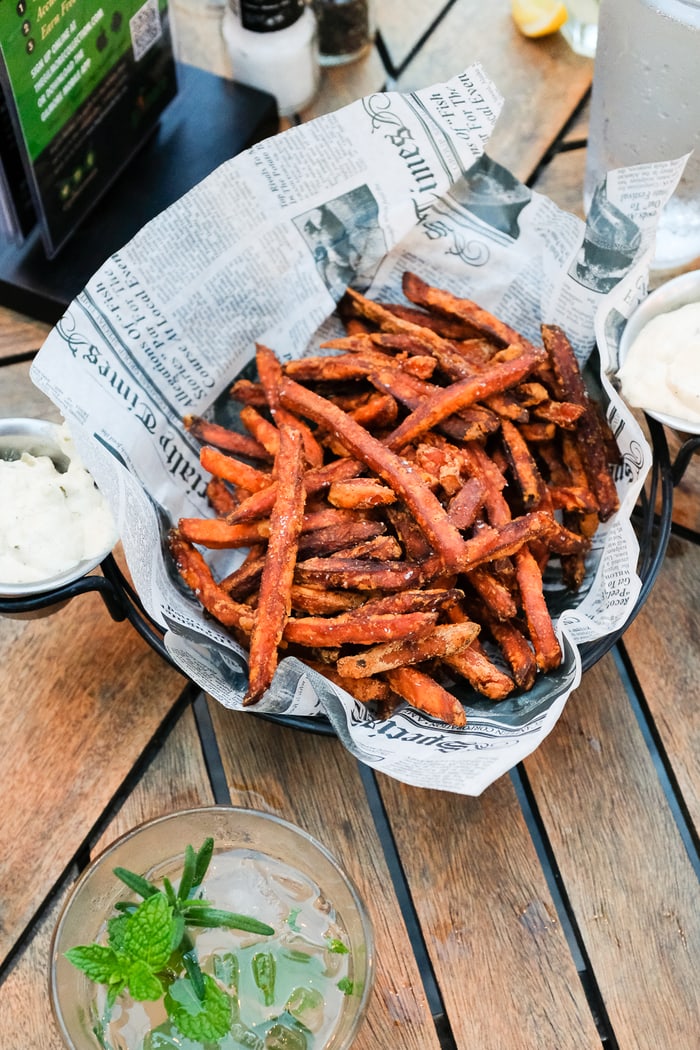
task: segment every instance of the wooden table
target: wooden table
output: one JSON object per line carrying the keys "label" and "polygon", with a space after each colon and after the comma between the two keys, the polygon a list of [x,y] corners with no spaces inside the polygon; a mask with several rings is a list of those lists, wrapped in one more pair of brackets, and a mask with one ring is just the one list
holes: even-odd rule
{"label": "wooden table", "polygon": [[[676,491],[673,536],[649,600],[620,643],[586,674],[553,732],[531,757],[476,799],[414,789],[358,766],[336,740],[223,710],[168,665],[125,623],[112,621],[98,595],[84,595],[42,619],[0,618],[2,669],[0,761],[4,801],[0,826],[0,1046],[5,1050],[47,1050],[60,1046],[46,993],[49,943],[61,902],[90,858],[114,837],[144,819],[190,805],[230,802],[271,812],[299,824],[328,845],[355,879],[367,902],[376,933],[378,979],[357,1050],[452,1048],[475,1050],[696,1050],[700,1044],[700,910],[698,840],[700,829],[700,651],[697,622],[700,575],[700,468],[695,456]],[[359,63],[325,73],[321,95],[304,119],[389,83],[409,89],[447,78],[478,58],[507,98],[490,153],[563,206],[580,213],[585,124],[580,115],[591,80],[591,61],[575,56],[559,35],[532,42],[516,34],[506,2],[386,0],[377,3],[379,45]],[[0,311],[1,415],[57,416],[28,379],[29,362],[47,333],[47,327],[4,308]]]}

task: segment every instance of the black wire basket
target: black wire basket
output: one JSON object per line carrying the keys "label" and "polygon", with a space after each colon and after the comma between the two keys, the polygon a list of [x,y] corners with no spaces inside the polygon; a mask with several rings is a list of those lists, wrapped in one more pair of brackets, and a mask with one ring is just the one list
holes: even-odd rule
{"label": "black wire basket", "polygon": [[[690,457],[697,447],[697,439],[691,439],[683,445],[672,465],[663,425],[648,417],[647,421],[652,451],[652,465],[631,519],[640,545],[638,566],[641,588],[636,604],[625,624],[617,630],[579,647],[583,671],[589,669],[611,649],[643,607],[663,561],[671,530],[674,486],[680,479]],[[0,597],[0,614],[16,617],[51,610],[84,593],[95,592],[100,594],[111,617],[116,621],[128,620],[143,639],[169,663],[179,670],[165,647],[162,629],[148,614],[134,589],[111,553],[100,565],[100,571],[44,593],[22,598]],[[260,716],[301,729],[330,734],[333,730],[325,718],[276,715]]]}

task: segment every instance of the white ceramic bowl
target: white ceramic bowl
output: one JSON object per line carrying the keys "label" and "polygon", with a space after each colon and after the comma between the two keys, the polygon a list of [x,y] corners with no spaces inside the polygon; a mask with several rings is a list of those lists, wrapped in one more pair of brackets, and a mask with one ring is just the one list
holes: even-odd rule
{"label": "white ceramic bowl", "polygon": [[[35,456],[49,456],[60,473],[65,472],[70,461],[62,431],[57,424],[44,420],[25,418],[0,418],[0,459],[13,459],[25,452]],[[0,580],[0,598],[22,598],[49,592],[80,578],[96,567],[110,552],[116,541],[115,534],[106,546],[91,557],[83,559],[70,569],[38,581],[18,583]]]}
{"label": "white ceramic bowl", "polygon": [[[619,346],[619,363],[621,367],[633,342],[644,327],[655,317],[691,303],[700,302],[700,270],[684,274],[672,279],[655,290],[638,306],[629,319],[624,329]],[[691,422],[682,418],[651,410],[645,409],[650,417],[671,428],[689,434],[700,434],[700,424]]]}

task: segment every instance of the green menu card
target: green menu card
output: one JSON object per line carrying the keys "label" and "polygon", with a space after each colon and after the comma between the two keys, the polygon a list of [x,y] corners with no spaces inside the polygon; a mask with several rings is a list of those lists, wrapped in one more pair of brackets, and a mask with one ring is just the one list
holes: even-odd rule
{"label": "green menu card", "polygon": [[[53,258],[155,128],[160,115],[177,90],[167,0],[40,0],[0,0],[0,80],[48,258]],[[5,178],[10,196],[17,195],[14,180]]]}

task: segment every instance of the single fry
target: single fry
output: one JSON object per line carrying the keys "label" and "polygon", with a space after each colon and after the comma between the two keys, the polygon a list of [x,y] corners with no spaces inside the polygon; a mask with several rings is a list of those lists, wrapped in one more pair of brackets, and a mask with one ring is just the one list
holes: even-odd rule
{"label": "single fry", "polygon": [[272,480],[270,474],[259,470],[232,456],[221,452],[217,449],[210,446],[203,446],[200,451],[200,462],[203,468],[219,478],[232,483],[252,492],[267,488]]}
{"label": "single fry", "polygon": [[282,426],[280,430],[280,450],[276,461],[277,483],[277,496],[270,518],[270,532],[267,555],[260,582],[258,608],[250,638],[249,661],[249,684],[243,702],[246,706],[256,703],[270,685],[278,661],[278,649],[291,609],[291,590],[296,561],[298,538],[302,528],[305,494],[302,478],[303,446],[301,432],[290,427]]}
{"label": "single fry", "polygon": [[321,675],[348,692],[363,703],[387,703],[390,699],[391,690],[387,682],[374,678],[354,679],[346,678],[339,673],[334,666],[302,657],[303,662]]}
{"label": "single fry", "polygon": [[231,525],[224,519],[181,518],[178,522],[178,528],[182,537],[190,542],[212,549],[221,549],[246,547],[269,537],[271,523],[268,519]]}
{"label": "single fry", "polygon": [[254,407],[250,405],[244,405],[240,413],[240,420],[252,436],[272,458],[276,457],[279,451],[279,432],[276,426],[268,420]]}
{"label": "single fry", "polygon": [[316,588],[309,586],[294,584],[291,590],[291,604],[295,613],[304,613],[310,616],[331,616],[345,612],[362,604],[363,599],[360,594],[347,591],[334,591]]}
{"label": "single fry", "polygon": [[335,617],[308,617],[288,620],[284,630],[285,641],[307,647],[372,644],[389,639],[417,638],[435,623],[435,614],[428,612],[413,612],[401,614],[381,614],[369,617],[363,614],[361,606],[349,612]]}
{"label": "single fry", "polygon": [[536,462],[525,441],[518,429],[511,421],[503,419],[501,427],[501,431],[507,456],[521,493],[524,508],[529,511],[541,503],[544,493],[544,483]]}
{"label": "single fry", "polygon": [[440,564],[411,563],[402,561],[384,563],[358,558],[318,557],[309,559],[298,565],[296,575],[297,582],[329,586],[333,588],[347,588],[355,590],[374,591],[380,590],[389,592],[400,591],[407,587],[418,586],[440,573]]}
{"label": "single fry", "polygon": [[562,657],[561,650],[544,597],[542,589],[542,579],[537,563],[528,548],[523,548],[514,555],[518,584],[527,621],[529,634],[533,644],[538,668],[544,672],[559,666]]}
{"label": "single fry", "polygon": [[331,557],[342,557],[350,559],[374,559],[381,561],[397,560],[402,557],[403,551],[397,539],[392,536],[380,535],[335,552]]}
{"label": "single fry", "polygon": [[504,699],[512,693],[515,687],[515,683],[511,677],[499,669],[488,657],[477,639],[470,646],[447,658],[445,662],[449,668],[467,680],[477,692],[492,700],[496,701]]}
{"label": "single fry", "polygon": [[534,684],[537,672],[537,666],[533,650],[526,637],[512,622],[505,622],[490,618],[487,613],[485,619],[488,629],[506,660],[509,666],[511,674],[517,687],[524,691],[530,690]]}
{"label": "single fry", "polygon": [[236,509],[238,502],[236,497],[225,483],[220,478],[212,478],[207,484],[206,491],[208,501],[218,517],[225,517]]}
{"label": "single fry", "polygon": [[470,300],[459,298],[446,291],[432,287],[413,273],[405,272],[403,279],[403,291],[408,299],[420,306],[438,311],[450,317],[467,323],[502,346],[517,345],[524,349],[535,350],[534,346],[519,333],[489,312]]}
{"label": "single fry", "polygon": [[440,389],[438,393],[415,409],[391,434],[387,440],[388,446],[396,451],[455,413],[494,393],[516,384],[535,369],[542,358],[541,352],[533,348],[525,350],[515,358],[491,364],[475,375]]}
{"label": "single fry", "polygon": [[178,571],[187,585],[194,593],[207,611],[224,626],[239,628],[248,633],[252,627],[252,616],[249,608],[236,602],[214,581],[209,568],[200,552],[181,536],[177,529],[172,529],[168,537],[168,546]]}
{"label": "single fry", "polygon": [[457,528],[464,530],[468,529],[474,522],[484,503],[486,487],[483,481],[477,477],[471,476],[449,502],[448,515]]}
{"label": "single fry", "polygon": [[409,705],[455,727],[466,726],[466,716],[463,705],[450,693],[433,679],[421,671],[412,667],[402,667],[386,672],[386,678],[393,690],[406,700]]}
{"label": "single fry", "polygon": [[370,540],[381,536],[386,530],[385,524],[380,521],[363,520],[354,522],[350,521],[338,525],[317,529],[305,533],[299,539],[299,557],[310,557],[317,556],[321,554],[330,555],[351,545]]}
{"label": "single fry", "polygon": [[542,333],[544,344],[549,354],[552,367],[558,381],[563,398],[583,407],[584,411],[578,421],[576,432],[587,476],[598,501],[600,520],[605,521],[619,508],[619,498],[609,471],[606,447],[596,407],[589,397],[572,348],[566,335],[559,327],[552,325],[542,325]]}
{"label": "single fry", "polygon": [[367,509],[377,506],[388,505],[396,502],[396,496],[392,489],[373,478],[356,478],[332,483],[328,491],[328,500],[333,506],[341,508],[358,508]]}
{"label": "single fry", "polygon": [[460,623],[436,626],[429,632],[417,639],[408,642],[393,640],[366,650],[362,653],[342,658],[337,662],[337,669],[343,675],[350,678],[362,678],[378,674],[394,668],[421,663],[434,658],[445,659],[469,645],[478,635],[480,628],[478,624],[469,621]]}
{"label": "single fry", "polygon": [[299,430],[302,436],[306,461],[312,467],[320,467],[323,463],[323,451],[312,432],[301,420],[289,415],[280,403],[279,394],[279,385],[282,374],[281,366],[274,352],[262,344],[256,344],[256,362],[266,404],[272,416],[273,420],[278,427],[285,424],[290,425]]}
{"label": "single fry", "polygon": [[220,425],[197,416],[190,415],[183,418],[184,427],[202,444],[214,446],[219,450],[249,457],[254,459],[269,460],[270,457],[267,450],[263,444],[251,437],[238,433]]}
{"label": "single fry", "polygon": [[[348,458],[334,461],[322,467],[307,471],[303,477],[303,484],[307,497],[322,491],[330,486],[334,480],[341,480],[356,476],[364,469],[358,461]],[[251,496],[241,502],[228,518],[230,524],[251,520],[269,515],[276,499],[277,491],[277,481],[272,481],[263,489],[253,492]]]}

